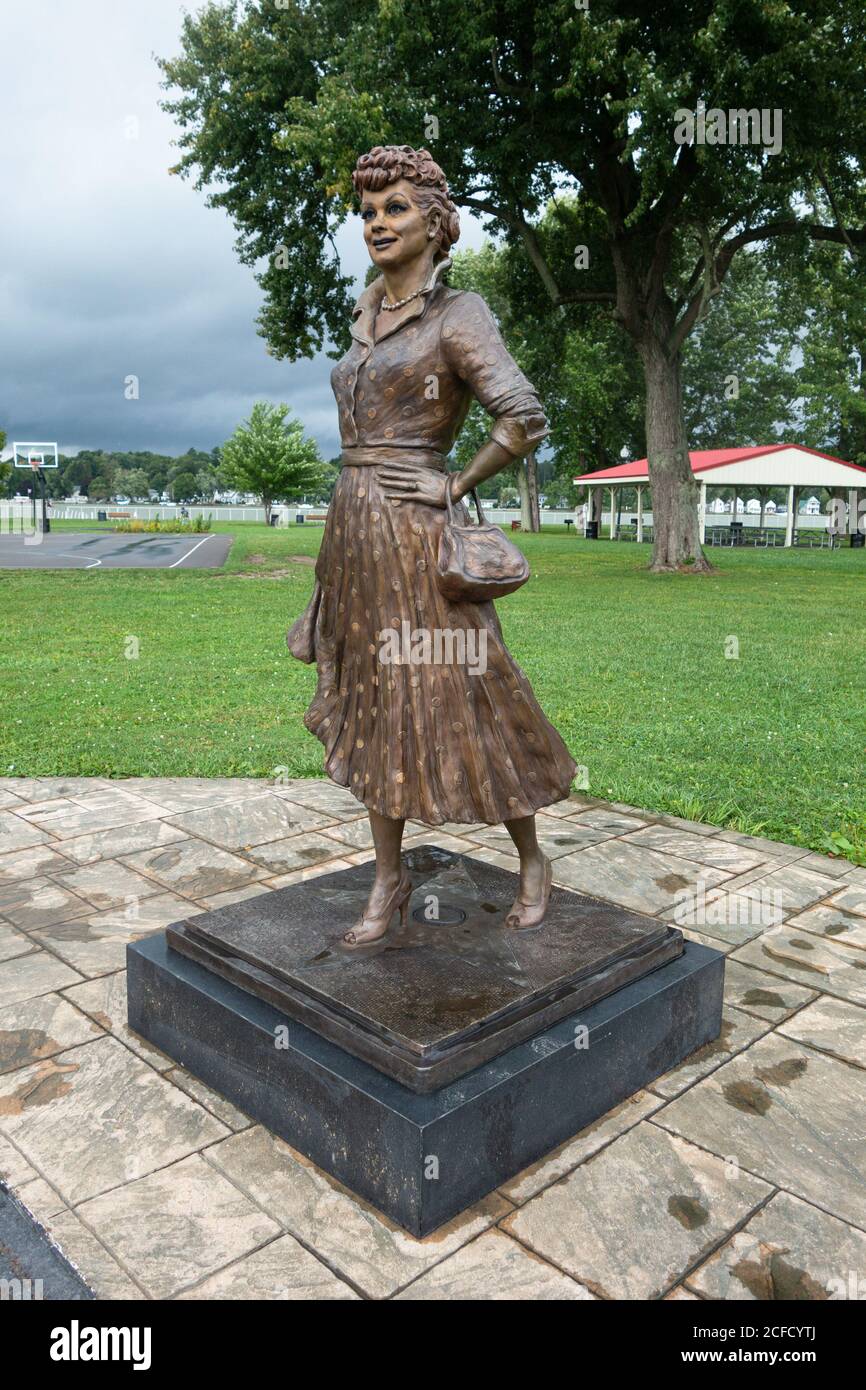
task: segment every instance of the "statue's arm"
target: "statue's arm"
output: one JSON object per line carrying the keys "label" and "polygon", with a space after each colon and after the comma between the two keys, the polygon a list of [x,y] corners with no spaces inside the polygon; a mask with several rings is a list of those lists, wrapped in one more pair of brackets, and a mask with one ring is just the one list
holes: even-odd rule
{"label": "statue's arm", "polygon": [[485,480],[535,448],[549,433],[543,409],[535,391],[508,351],[486,302],[477,294],[471,292],[460,295],[443,321],[442,348],[450,366],[468,385],[478,401],[494,419],[490,437],[464,469],[455,476],[452,486],[454,498],[459,498]]}

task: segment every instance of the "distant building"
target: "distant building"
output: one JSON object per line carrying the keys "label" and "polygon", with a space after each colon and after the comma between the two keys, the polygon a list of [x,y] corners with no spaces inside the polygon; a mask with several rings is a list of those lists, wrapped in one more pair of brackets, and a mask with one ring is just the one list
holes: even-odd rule
{"label": "distant building", "polygon": [[[845,495],[856,517],[860,498],[866,491],[866,468],[802,445],[778,444],[740,448],[692,451],[689,456],[693,474],[700,487],[700,539],[704,539],[707,516],[731,511],[730,493],[737,493],[737,514],[760,514],[760,500],[744,501],[738,494],[741,487],[747,494],[771,489],[786,496],[784,505],[766,503],[765,513],[785,518],[785,546],[792,546],[797,514],[818,518],[822,514],[818,495],[811,492],[812,488]],[[587,526],[591,523],[599,535],[606,501],[609,517],[616,514],[623,489],[637,489],[638,539],[642,537],[644,508],[652,505],[648,463],[646,458],[577,476],[572,481],[587,490]],[[828,518],[823,516],[817,526],[827,525]]]}

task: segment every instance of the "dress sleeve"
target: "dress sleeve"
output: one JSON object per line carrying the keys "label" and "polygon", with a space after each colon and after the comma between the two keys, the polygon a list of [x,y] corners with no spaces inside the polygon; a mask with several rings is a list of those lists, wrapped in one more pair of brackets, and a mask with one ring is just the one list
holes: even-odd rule
{"label": "dress sleeve", "polygon": [[537,394],[507,350],[489,307],[481,296],[473,292],[463,292],[444,316],[442,331],[443,354],[450,367],[470,388],[477,400],[494,419],[490,438],[516,457],[521,457],[535,448],[550,432]]}

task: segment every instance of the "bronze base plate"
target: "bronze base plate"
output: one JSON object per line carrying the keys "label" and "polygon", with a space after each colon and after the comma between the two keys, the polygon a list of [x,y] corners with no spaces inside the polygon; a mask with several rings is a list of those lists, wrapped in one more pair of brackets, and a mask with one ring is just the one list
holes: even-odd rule
{"label": "bronze base plate", "polygon": [[554,886],[543,927],[524,933],[503,925],[518,888],[518,875],[469,856],[426,845],[406,851],[402,859],[415,884],[405,929],[397,918],[381,941],[353,952],[340,947],[340,938],[359,918],[373,880],[373,861],[269,892],[174,924],[166,932],[168,945],[275,1007],[417,1093],[434,1091],[682,954],[683,934],[662,921]]}

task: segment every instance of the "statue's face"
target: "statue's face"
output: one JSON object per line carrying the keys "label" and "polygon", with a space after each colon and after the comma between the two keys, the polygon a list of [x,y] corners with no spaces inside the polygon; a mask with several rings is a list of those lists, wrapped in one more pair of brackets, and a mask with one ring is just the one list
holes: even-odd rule
{"label": "statue's face", "polygon": [[406,265],[420,257],[435,245],[427,233],[436,229],[436,214],[422,210],[414,200],[414,185],[407,180],[401,179],[378,191],[364,192],[360,213],[363,223],[365,241],[371,259],[377,267],[388,269]]}

